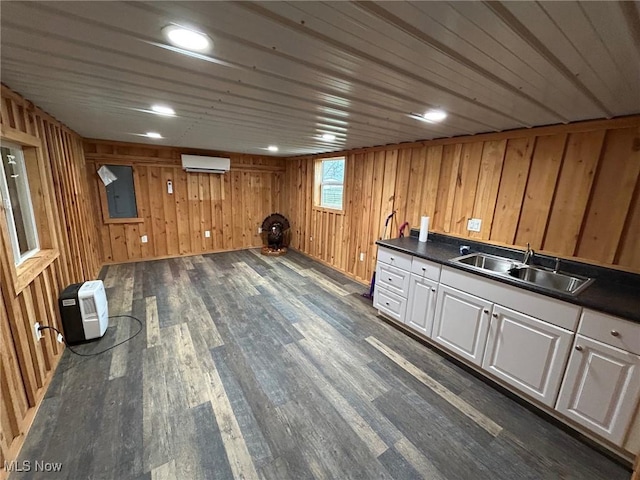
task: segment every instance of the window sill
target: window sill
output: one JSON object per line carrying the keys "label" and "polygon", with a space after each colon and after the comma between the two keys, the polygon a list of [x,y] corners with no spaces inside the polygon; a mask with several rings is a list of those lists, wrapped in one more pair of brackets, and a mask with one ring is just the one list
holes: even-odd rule
{"label": "window sill", "polygon": [[315,204],[312,208],[313,210],[323,212],[336,214],[340,215],[344,215],[344,210],[342,209],[335,209],[327,207],[315,206]]}
{"label": "window sill", "polygon": [[105,224],[127,224],[140,223],[144,223],[144,218],[112,218],[103,220],[104,225]]}
{"label": "window sill", "polygon": [[56,249],[45,249],[38,252],[15,268],[14,286],[16,295],[17,295],[30,285],[38,275],[40,275],[53,261],[59,257],[59,251]]}

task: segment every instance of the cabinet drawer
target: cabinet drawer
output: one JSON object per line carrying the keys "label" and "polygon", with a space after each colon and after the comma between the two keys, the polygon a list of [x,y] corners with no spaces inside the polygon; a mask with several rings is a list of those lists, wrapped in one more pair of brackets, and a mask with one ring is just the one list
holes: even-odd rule
{"label": "cabinet drawer", "polygon": [[439,282],[440,279],[441,265],[437,263],[427,260],[415,257],[414,257],[412,261],[411,269],[412,273],[425,278]]}
{"label": "cabinet drawer", "polygon": [[585,309],[582,314],[580,324],[578,330],[579,334],[598,340],[604,343],[638,355],[640,355],[640,324],[635,323],[616,317]]}
{"label": "cabinet drawer", "polygon": [[407,254],[388,249],[383,247],[378,247],[378,262],[380,262],[397,267],[403,269],[407,271],[411,271],[412,256]]}
{"label": "cabinet drawer", "polygon": [[404,298],[408,297],[410,273],[404,270],[382,263],[378,263],[376,274],[376,287],[380,286]]}
{"label": "cabinet drawer", "polygon": [[406,299],[399,296],[383,288],[376,286],[374,293],[374,307],[393,318],[403,323],[406,309]]}

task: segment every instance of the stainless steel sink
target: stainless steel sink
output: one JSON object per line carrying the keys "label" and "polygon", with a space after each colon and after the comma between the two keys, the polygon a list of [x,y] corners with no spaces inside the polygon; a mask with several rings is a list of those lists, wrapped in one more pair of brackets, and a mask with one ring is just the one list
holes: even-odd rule
{"label": "stainless steel sink", "polygon": [[589,278],[566,274],[559,272],[555,272],[529,266],[523,266],[509,271],[508,274],[512,277],[522,281],[536,285],[540,287],[558,291],[575,295],[588,286],[594,280]]}
{"label": "stainless steel sink", "polygon": [[501,273],[506,273],[510,270],[525,265],[520,262],[502,257],[480,253],[474,253],[452,259],[454,261],[478,269]]}
{"label": "stainless steel sink", "polygon": [[542,288],[572,295],[577,294],[593,282],[593,279],[549,270],[541,267],[534,267],[512,259],[481,253],[474,253],[451,259],[451,261],[462,264],[472,269],[481,270],[503,277],[507,277],[520,282],[537,286]]}

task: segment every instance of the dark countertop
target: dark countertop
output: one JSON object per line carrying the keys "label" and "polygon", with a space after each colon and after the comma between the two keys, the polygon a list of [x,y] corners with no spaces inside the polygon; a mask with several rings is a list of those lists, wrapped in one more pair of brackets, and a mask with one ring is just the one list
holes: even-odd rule
{"label": "dark countertop", "polygon": [[[421,244],[415,236],[377,241],[377,244],[394,250],[422,258],[497,281],[598,311],[640,323],[640,275],[628,273],[567,260],[562,260],[560,271],[595,278],[594,282],[576,295],[571,295],[549,290],[532,285],[523,283],[505,276],[480,271],[450,260],[461,255],[459,249],[460,245],[471,245],[471,252],[481,252],[515,259],[522,260],[522,250],[504,248],[467,240],[430,233],[428,242]],[[552,266],[554,258],[535,254],[534,261],[544,266]]]}

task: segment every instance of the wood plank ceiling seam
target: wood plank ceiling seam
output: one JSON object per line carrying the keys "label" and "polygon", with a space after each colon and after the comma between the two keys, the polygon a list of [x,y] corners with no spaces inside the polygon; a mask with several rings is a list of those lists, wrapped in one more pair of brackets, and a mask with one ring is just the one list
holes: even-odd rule
{"label": "wood plank ceiling seam", "polygon": [[566,67],[551,50],[541,43],[525,25],[503,5],[493,2],[488,2],[489,6],[500,19],[518,33],[523,38],[536,50],[558,69],[562,74],[593,102],[593,104],[598,106],[605,116],[611,118],[613,114],[596,96],[593,92],[589,90],[579,78]]}
{"label": "wood plank ceiling seam", "polygon": [[[337,41],[327,36],[313,31],[314,38],[318,39],[325,43],[332,45],[342,50],[349,51],[352,55],[356,55],[368,61],[377,63],[397,72],[421,82],[437,88],[453,96],[459,97],[463,100],[500,115],[505,116],[511,120],[517,122],[522,125],[526,125],[526,122],[506,114],[494,108],[489,105],[485,105],[471,98],[461,95],[442,85],[439,85],[425,78],[415,75],[411,72],[404,70],[375,58],[361,51],[356,50],[343,43]],[[298,29],[298,25],[282,17],[276,16],[268,13],[268,10],[255,4],[242,4],[241,6],[252,10],[290,27]],[[357,2],[359,6],[368,5],[368,2]],[[304,31],[308,36],[312,33],[308,30],[299,29],[299,31]],[[407,95],[406,99],[412,101],[415,99]],[[473,120],[462,115],[461,117],[469,120]],[[357,81],[355,78],[350,81]],[[295,60],[300,63],[300,59]]]}

